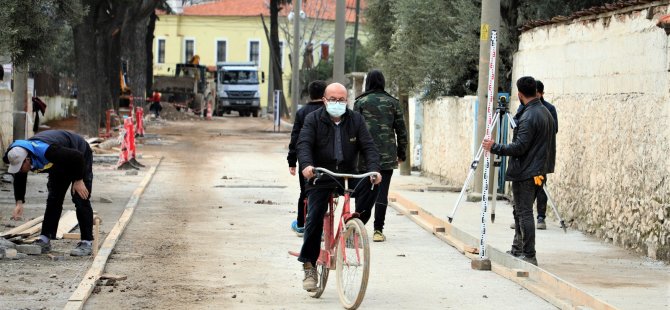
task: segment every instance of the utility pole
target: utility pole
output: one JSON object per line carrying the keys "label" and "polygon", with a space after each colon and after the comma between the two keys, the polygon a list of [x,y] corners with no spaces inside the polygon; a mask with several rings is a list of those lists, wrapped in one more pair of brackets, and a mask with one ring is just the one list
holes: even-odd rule
{"label": "utility pole", "polygon": [[25,130],[27,111],[26,113],[27,95],[27,86],[28,72],[27,65],[14,65],[13,68],[14,90],[13,88],[14,96],[13,130],[13,140],[26,139],[26,130]]}
{"label": "utility pole", "polygon": [[352,71],[350,72],[356,72],[356,66],[357,60],[356,62],[357,57],[356,56],[357,48],[359,20],[360,6],[360,0],[356,0],[355,17],[354,35],[352,64]]}
{"label": "utility pole", "polygon": [[291,119],[295,120],[296,113],[298,109],[299,99],[300,101],[299,80],[299,70],[300,48],[300,40],[299,21],[301,17],[300,13],[301,9],[301,0],[293,0],[293,51],[291,56],[292,58],[292,81],[291,96],[292,100],[291,105]]}
{"label": "utility pole", "polygon": [[[490,36],[492,30],[499,31],[500,19],[500,0],[482,0],[481,19],[481,27],[478,76],[478,88],[477,93],[478,99],[477,122],[477,135],[475,139],[475,150],[478,149],[485,136],[487,116],[487,109],[486,109],[490,51]],[[476,171],[474,179],[474,192],[471,197],[481,198],[483,174],[483,165],[480,164]],[[497,72],[495,72],[496,79],[494,85],[494,93],[497,93]]]}
{"label": "utility pole", "polygon": [[333,75],[333,81],[345,84],[346,82],[344,74],[345,70],[344,66],[345,64],[345,17],[346,13],[345,0],[337,0],[336,9],[336,18],[335,41]]}

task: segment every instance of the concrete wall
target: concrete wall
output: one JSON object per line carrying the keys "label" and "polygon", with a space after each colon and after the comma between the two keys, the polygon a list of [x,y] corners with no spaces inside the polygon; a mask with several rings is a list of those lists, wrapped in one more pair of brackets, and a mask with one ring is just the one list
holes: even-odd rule
{"label": "concrete wall", "polygon": [[[4,154],[8,145],[12,142],[13,130],[13,116],[12,111],[13,107],[12,94],[10,90],[4,89],[0,86],[0,154]],[[0,166],[4,164],[0,160]],[[3,172],[0,170],[0,174]]]}
{"label": "concrete wall", "polygon": [[545,97],[556,106],[559,117],[559,132],[557,136],[557,152],[556,173],[549,177],[549,182],[564,219],[578,229],[619,245],[659,259],[670,260],[670,126],[670,80],[668,56],[668,38],[663,30],[655,26],[658,17],[669,9],[667,5],[654,9],[654,19],[646,19],[648,9],[616,14],[608,14],[596,19],[578,21],[568,24],[546,26],[523,33],[514,63],[514,78],[532,74],[545,83]]}
{"label": "concrete wall", "polygon": [[423,102],[422,150],[421,159],[421,169],[425,174],[439,178],[442,183],[461,187],[466,178],[468,171],[476,150],[473,150],[474,132],[473,124],[475,120],[474,115],[475,102],[477,98],[471,96],[466,98],[445,97],[432,101]]}

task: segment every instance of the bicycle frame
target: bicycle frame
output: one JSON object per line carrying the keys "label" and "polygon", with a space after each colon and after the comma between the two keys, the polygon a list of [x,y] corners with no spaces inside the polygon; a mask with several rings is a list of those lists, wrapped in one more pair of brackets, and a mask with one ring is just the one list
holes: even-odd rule
{"label": "bicycle frame", "polygon": [[[344,239],[341,239],[344,225],[347,221],[355,215],[350,212],[350,193],[348,189],[346,189],[343,198],[344,198],[341,216],[336,228],[334,224],[335,219],[336,201],[331,193],[329,199],[328,210],[324,216],[324,224],[323,228],[324,240],[324,247],[320,252],[318,262],[330,268],[328,269],[335,270],[335,251],[336,245],[344,245]],[[337,229],[334,235],[333,232],[334,229]]]}

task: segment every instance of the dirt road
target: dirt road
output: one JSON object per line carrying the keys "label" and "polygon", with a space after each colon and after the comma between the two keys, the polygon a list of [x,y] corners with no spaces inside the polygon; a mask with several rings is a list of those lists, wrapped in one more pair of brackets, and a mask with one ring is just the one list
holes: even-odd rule
{"label": "dirt road", "polygon": [[[114,286],[99,286],[86,304],[87,309],[312,309],[340,309],[335,282],[331,281],[321,299],[311,299],[301,288],[302,273],[300,264],[286,251],[299,249],[302,240],[289,230],[290,223],[295,217],[295,204],[298,194],[297,178],[289,175],[285,158],[288,133],[272,133],[272,123],[268,120],[253,118],[223,117],[210,122],[177,122],[158,128],[149,128],[161,139],[142,147],[145,154],[165,156],[163,161],[140,201],[131,221],[108,262],[106,272],[129,276]],[[492,273],[472,270],[468,259],[390,208],[387,219],[388,242],[372,244],[371,276],[362,309],[550,309],[554,307],[519,286]]]}

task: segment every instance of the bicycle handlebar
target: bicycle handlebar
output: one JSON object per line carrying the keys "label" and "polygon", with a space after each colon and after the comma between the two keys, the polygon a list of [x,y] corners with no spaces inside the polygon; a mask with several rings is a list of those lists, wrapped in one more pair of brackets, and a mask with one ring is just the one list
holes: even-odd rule
{"label": "bicycle handlebar", "polygon": [[377,172],[370,172],[362,174],[349,174],[335,173],[329,170],[324,168],[317,167],[313,169],[315,170],[313,171],[323,173],[330,175],[334,177],[349,178],[362,178],[371,176],[375,176],[379,173]]}

